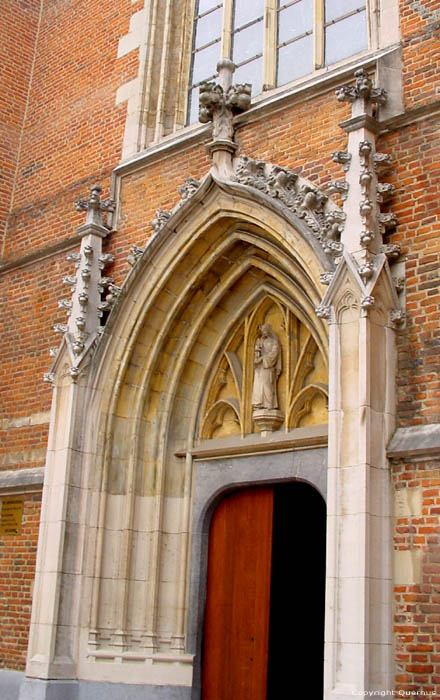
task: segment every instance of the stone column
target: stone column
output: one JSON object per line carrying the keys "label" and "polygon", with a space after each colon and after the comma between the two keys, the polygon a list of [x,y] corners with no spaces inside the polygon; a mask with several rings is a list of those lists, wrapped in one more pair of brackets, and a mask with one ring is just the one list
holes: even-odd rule
{"label": "stone column", "polygon": [[341,227],[340,241],[343,251],[327,293],[317,313],[328,318],[330,326],[328,508],[328,538],[325,658],[325,700],[345,700],[372,690],[390,690],[392,686],[392,587],[391,482],[385,449],[394,428],[395,403],[394,388],[396,367],[395,358],[394,326],[399,317],[397,297],[382,240],[385,222],[396,224],[393,215],[380,213],[378,204],[392,188],[377,183],[376,166],[385,157],[375,153],[375,137],[379,126],[373,115],[372,104],[386,100],[385,92],[373,88],[367,73],[361,70],[356,73],[356,84],[338,90],[338,99],[353,102],[353,117],[341,125],[348,134],[348,152],[333,154],[333,158],[342,164],[347,174],[345,181],[333,183],[333,189],[344,194],[345,223]]}
{"label": "stone column", "polygon": [[[76,656],[82,576],[82,561],[85,533],[88,490],[82,472],[83,451],[82,436],[91,391],[88,380],[88,367],[101,331],[100,318],[108,309],[118,288],[111,288],[111,281],[100,276],[105,265],[113,261],[113,257],[102,253],[102,240],[110,231],[102,222],[101,213],[113,209],[113,202],[100,200],[100,187],[94,186],[88,199],[77,202],[77,208],[87,212],[87,222],[77,230],[82,237],[80,253],[70,254],[69,259],[76,265],[76,275],[65,279],[72,292],[71,299],[60,302],[60,306],[68,311],[68,322],[54,327],[64,335],[52,369],[45,378],[54,385],[54,389],[44,483],[29,645],[25,680],[20,690],[22,699],[60,697],[70,700],[76,697]],[[103,301],[101,294],[110,287],[110,293]]]}

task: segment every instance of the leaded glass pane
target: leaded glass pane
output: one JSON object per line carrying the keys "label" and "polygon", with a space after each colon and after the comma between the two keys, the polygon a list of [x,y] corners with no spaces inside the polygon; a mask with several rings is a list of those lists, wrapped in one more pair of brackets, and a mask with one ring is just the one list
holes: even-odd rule
{"label": "leaded glass pane", "polygon": [[307,36],[279,48],[277,54],[278,63],[277,74],[277,85],[282,85],[297,79],[312,72],[313,70],[313,35],[307,35]]}
{"label": "leaded glass pane", "polygon": [[197,14],[201,14],[218,5],[222,4],[222,0],[199,0],[198,7],[196,7]]}
{"label": "leaded glass pane", "polygon": [[189,94],[188,117],[188,124],[193,124],[198,121],[199,105],[199,87],[191,89]]}
{"label": "leaded glass pane", "polygon": [[313,6],[311,0],[302,0],[302,1],[283,9],[278,12],[278,43],[282,43],[313,29]]}
{"label": "leaded glass pane", "polygon": [[232,59],[236,64],[263,52],[263,21],[255,23],[243,30],[233,34],[233,48]]}
{"label": "leaded glass pane", "polygon": [[215,74],[217,65],[220,58],[220,42],[218,42],[194,54],[191,84],[195,84]]}
{"label": "leaded glass pane", "polygon": [[235,0],[234,5],[234,29],[239,27],[259,17],[263,16],[264,12],[264,0]]}
{"label": "leaded glass pane", "polygon": [[368,48],[367,31],[366,14],[365,10],[336,23],[329,25],[325,30],[325,64],[329,65],[344,59]]}
{"label": "leaded glass pane", "polygon": [[237,68],[234,74],[234,83],[252,83],[252,96],[259,95],[262,91],[262,79],[263,63],[262,58],[258,58]]}
{"label": "leaded glass pane", "polygon": [[220,37],[221,33],[222,13],[222,9],[220,8],[197,20],[196,29],[196,36],[194,48],[198,48]]}
{"label": "leaded glass pane", "polygon": [[325,22],[328,22],[338,18],[354,10],[365,7],[365,0],[325,0]]}

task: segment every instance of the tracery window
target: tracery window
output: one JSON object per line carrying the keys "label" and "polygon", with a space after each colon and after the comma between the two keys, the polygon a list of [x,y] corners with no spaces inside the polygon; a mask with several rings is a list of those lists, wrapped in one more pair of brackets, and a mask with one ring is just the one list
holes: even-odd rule
{"label": "tracery window", "polygon": [[314,71],[352,56],[368,48],[367,0],[258,0],[196,0],[188,105],[188,122],[193,123],[197,120],[198,106],[198,89],[201,81],[215,78],[215,66],[221,57],[230,57],[238,67],[234,77],[235,82],[251,82],[254,96],[265,90],[294,81],[310,74]]}

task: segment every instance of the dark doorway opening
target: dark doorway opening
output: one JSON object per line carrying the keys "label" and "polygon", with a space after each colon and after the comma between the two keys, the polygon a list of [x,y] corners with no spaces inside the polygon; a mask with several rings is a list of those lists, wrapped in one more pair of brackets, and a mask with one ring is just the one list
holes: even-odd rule
{"label": "dark doorway opening", "polygon": [[258,487],[237,491],[222,500],[213,515],[210,532],[207,599],[205,619],[202,685],[202,700],[277,700],[281,697],[322,697],[323,688],[326,519],[325,502],[315,488],[303,482],[291,482],[272,486]]}
{"label": "dark doorway opening", "polygon": [[311,486],[302,482],[294,482],[274,487],[272,559],[269,649],[267,691],[267,700],[277,700],[282,697],[296,697],[323,698],[325,582],[326,524],[326,507],[322,496]]}

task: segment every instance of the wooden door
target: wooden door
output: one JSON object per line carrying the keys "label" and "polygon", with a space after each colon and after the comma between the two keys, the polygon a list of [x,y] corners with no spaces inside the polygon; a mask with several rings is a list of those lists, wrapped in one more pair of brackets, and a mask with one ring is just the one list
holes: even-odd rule
{"label": "wooden door", "polygon": [[205,620],[202,689],[202,700],[266,700],[269,633],[273,504],[273,488],[256,488],[237,492],[225,498],[216,509],[211,523],[209,553],[207,597]]}

